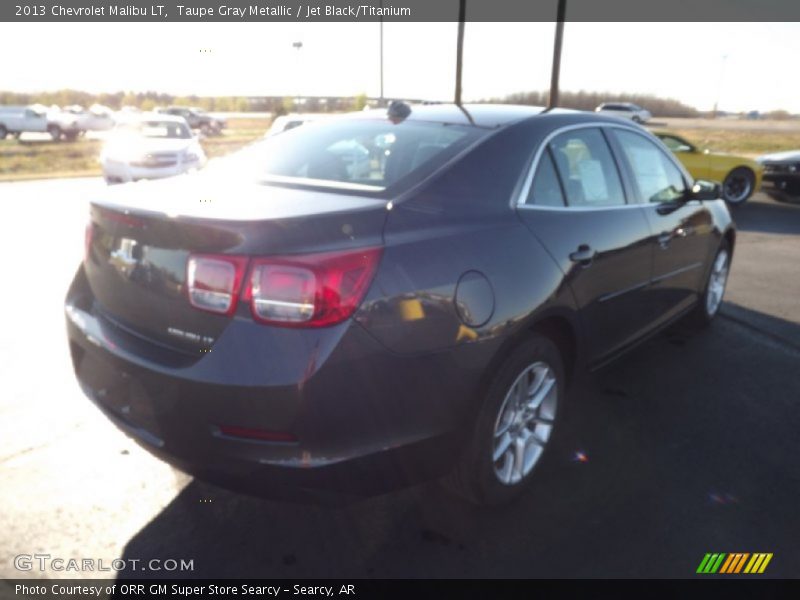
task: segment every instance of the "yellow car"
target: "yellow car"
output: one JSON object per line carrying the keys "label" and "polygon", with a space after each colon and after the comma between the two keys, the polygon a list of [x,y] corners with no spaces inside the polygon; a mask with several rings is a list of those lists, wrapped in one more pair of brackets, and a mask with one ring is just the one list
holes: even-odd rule
{"label": "yellow car", "polygon": [[760,188],[764,168],[754,160],[744,157],[712,152],[707,149],[699,148],[683,138],[670,132],[656,131],[654,133],[671,150],[687,169],[693,178],[720,182],[722,186],[722,196],[729,204],[734,205],[742,204],[756,191]]}

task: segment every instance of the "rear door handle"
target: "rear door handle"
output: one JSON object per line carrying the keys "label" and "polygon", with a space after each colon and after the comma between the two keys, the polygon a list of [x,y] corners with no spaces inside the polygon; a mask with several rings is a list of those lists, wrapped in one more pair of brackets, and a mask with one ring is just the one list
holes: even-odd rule
{"label": "rear door handle", "polygon": [[669,232],[662,232],[657,239],[659,245],[662,249],[666,249],[669,245],[673,238],[673,234]]}
{"label": "rear door handle", "polygon": [[569,256],[569,259],[573,262],[577,263],[584,267],[590,266],[594,259],[597,253],[588,244],[581,244],[576,251],[572,252]]}

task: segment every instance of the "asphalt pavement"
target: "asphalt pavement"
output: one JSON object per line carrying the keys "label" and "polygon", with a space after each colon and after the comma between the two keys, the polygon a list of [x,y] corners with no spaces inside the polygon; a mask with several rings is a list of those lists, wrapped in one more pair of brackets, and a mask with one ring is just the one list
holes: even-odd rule
{"label": "asphalt pavement", "polygon": [[763,577],[800,576],[800,410],[800,205],[778,202],[762,194],[734,212],[739,234],[724,311],[711,328],[698,333],[678,324],[602,371],[582,376],[570,391],[570,417],[562,431],[562,440],[528,495],[503,509],[479,509],[457,499],[432,484],[338,506],[278,502],[235,494],[187,477],[150,456],[108,423],[80,392],[71,371],[63,322],[62,298],[82,254],[87,197],[104,189],[98,178],[0,184],[5,227],[0,238],[3,284],[0,305],[4,319],[0,364],[0,577],[82,577],[80,572],[20,571],[13,566],[16,555],[42,553],[65,558],[194,560],[189,573],[140,572],[127,566],[124,575],[287,578],[343,577],[691,577],[706,552],[769,552],[775,555]]}

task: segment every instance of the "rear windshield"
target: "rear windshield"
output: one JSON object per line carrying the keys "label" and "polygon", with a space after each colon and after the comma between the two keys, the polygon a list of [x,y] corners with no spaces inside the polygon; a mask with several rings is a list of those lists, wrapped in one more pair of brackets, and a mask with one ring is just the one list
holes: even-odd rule
{"label": "rear windshield", "polygon": [[414,183],[437,168],[486,133],[478,128],[434,123],[409,122],[393,123],[389,120],[367,119],[339,119],[322,122],[308,123],[261,142],[259,151],[252,155],[261,180],[266,183],[283,183],[304,186],[339,188],[369,192],[379,192],[396,184]]}

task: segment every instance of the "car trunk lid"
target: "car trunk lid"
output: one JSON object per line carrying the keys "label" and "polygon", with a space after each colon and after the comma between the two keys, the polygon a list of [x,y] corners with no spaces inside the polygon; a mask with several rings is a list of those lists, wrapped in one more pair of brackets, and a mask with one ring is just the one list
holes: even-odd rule
{"label": "car trunk lid", "polygon": [[91,229],[84,268],[95,299],[95,309],[102,316],[127,332],[159,344],[194,354],[200,349],[210,347],[233,318],[251,318],[243,305],[232,315],[214,314],[191,307],[187,287],[187,264],[191,254],[243,256],[246,263],[252,257],[306,254],[382,245],[382,232],[386,217],[386,202],[374,198],[258,184],[235,185],[216,183],[199,176],[187,176],[164,182],[133,184],[109,190],[106,196],[91,203]]}

